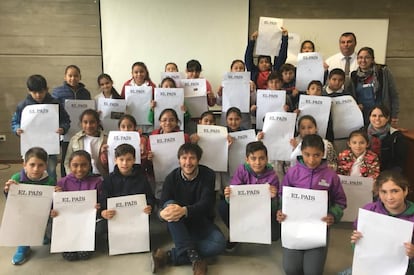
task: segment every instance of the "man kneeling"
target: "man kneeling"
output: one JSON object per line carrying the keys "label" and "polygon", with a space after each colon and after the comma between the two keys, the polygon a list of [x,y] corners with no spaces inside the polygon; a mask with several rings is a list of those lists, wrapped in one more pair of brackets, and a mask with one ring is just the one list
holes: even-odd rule
{"label": "man kneeling", "polygon": [[197,144],[186,143],[181,146],[178,151],[178,158],[180,167],[175,169],[167,176],[163,186],[161,201],[162,208],[160,210],[159,215],[162,220],[166,221],[175,246],[169,251],[165,251],[158,249],[152,252],[152,270],[154,274],[160,269],[168,265],[180,265],[192,263],[194,274],[200,275],[207,273],[207,264],[204,258],[218,255],[225,250],[226,241],[222,233],[214,223],[214,216],[215,194],[214,188],[215,182],[215,172],[208,167],[198,164],[202,154],[202,150]]}

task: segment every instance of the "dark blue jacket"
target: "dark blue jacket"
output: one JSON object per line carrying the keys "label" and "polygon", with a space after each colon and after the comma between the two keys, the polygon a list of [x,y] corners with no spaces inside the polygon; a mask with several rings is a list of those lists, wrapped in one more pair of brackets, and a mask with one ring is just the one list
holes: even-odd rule
{"label": "dark blue jacket", "polygon": [[76,92],[74,92],[70,86],[65,82],[64,82],[62,86],[56,87],[53,89],[52,96],[57,99],[58,99],[60,103],[64,106],[66,98],[67,99],[88,100],[92,99],[91,98],[90,92],[85,88],[84,84],[80,83],[78,85]]}

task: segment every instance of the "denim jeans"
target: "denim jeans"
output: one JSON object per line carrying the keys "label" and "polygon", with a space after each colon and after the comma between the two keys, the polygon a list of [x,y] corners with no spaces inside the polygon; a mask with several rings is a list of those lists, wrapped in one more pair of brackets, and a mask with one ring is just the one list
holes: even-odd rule
{"label": "denim jeans", "polygon": [[[223,252],[225,248],[226,241],[222,233],[216,225],[206,217],[204,218],[188,219],[184,217],[176,222],[168,222],[167,226],[174,242],[175,246],[171,251],[171,260],[174,265],[181,265],[191,263],[186,253],[190,249],[195,249],[202,258],[216,256]],[[164,208],[169,204],[175,203],[172,201],[168,201],[164,204]]]}
{"label": "denim jeans", "polygon": [[57,163],[57,156],[59,155],[48,155],[48,165],[47,170],[49,177],[51,177],[55,179],[56,182],[57,180],[57,175],[56,171]]}

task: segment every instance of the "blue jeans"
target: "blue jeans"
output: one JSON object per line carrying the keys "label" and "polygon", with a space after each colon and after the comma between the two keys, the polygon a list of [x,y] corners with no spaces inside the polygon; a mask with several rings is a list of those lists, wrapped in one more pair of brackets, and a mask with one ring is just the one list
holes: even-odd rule
{"label": "blue jeans", "polygon": [[[201,257],[210,257],[219,255],[224,251],[226,243],[224,236],[217,226],[206,217],[205,218],[193,219],[182,218],[176,222],[168,222],[167,225],[175,246],[171,251],[171,260],[174,265],[181,265],[191,263],[186,253],[190,249],[195,249]],[[164,208],[169,204],[176,203],[173,201],[168,201],[164,204]]]}
{"label": "blue jeans", "polygon": [[51,177],[55,179],[56,182],[57,180],[57,175],[56,171],[57,163],[57,155],[48,155],[48,165],[47,170],[49,177]]}

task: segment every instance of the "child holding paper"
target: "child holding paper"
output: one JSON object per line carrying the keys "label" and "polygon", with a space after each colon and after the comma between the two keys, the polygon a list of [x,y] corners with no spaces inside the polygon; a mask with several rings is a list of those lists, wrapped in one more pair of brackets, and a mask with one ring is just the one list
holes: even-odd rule
{"label": "child holding paper", "polygon": [[[230,182],[230,186],[226,186],[224,189],[225,200],[220,201],[218,211],[224,223],[229,227],[229,208],[231,189],[231,185],[254,184],[269,184],[269,188],[272,200],[271,211],[272,241],[277,241],[280,237],[280,225],[275,218],[277,207],[276,197],[279,184],[278,178],[272,166],[268,163],[267,150],[266,146],[260,141],[250,142],[246,147],[246,162],[238,167]],[[231,251],[234,249],[237,243],[233,243],[227,240],[226,246],[226,250]]]}
{"label": "child holding paper", "polygon": [[122,99],[122,98],[113,86],[113,81],[110,75],[103,73],[104,74],[99,75],[97,79],[98,84],[101,92],[99,94],[95,96],[95,98],[96,102],[99,98]]}
{"label": "child holding paper", "polygon": [[[159,117],[160,128],[155,130],[150,134],[153,135],[162,134],[166,134],[180,131],[179,125],[180,121],[176,112],[174,109],[167,108],[162,111]],[[155,182],[155,196],[158,200],[160,198],[163,184],[163,182]],[[150,142],[147,142],[147,149],[148,153],[147,157],[150,162],[153,158],[153,152],[152,154]],[[185,143],[189,143],[190,139],[188,134],[184,133],[184,137]]]}
{"label": "child holding paper", "polygon": [[[304,136],[301,147],[302,156],[298,157],[299,160],[295,166],[289,169],[283,180],[279,193],[280,202],[282,197],[283,186],[287,186],[301,188],[319,190],[326,190],[328,193],[328,212],[326,216],[321,218],[329,226],[340,221],[343,214],[343,210],[346,206],[346,197],[338,176],[333,170],[328,167],[327,163],[323,158],[325,148],[324,143],[321,137],[315,134]],[[287,275],[296,274],[322,274],[327,254],[327,246],[304,250],[299,250],[283,248],[283,266],[284,270]],[[277,219],[280,223],[290,218],[279,209],[277,212]]]}
{"label": "child holding paper", "polygon": [[[60,104],[58,100],[54,98],[49,94],[46,79],[41,75],[32,75],[27,79],[26,86],[27,84],[28,93],[27,97],[22,101],[17,104],[16,110],[12,117],[11,126],[12,130],[16,135],[20,136],[25,134],[21,126],[21,119],[22,113],[24,108],[29,105],[40,104],[58,104],[59,108],[59,127],[55,132],[61,135],[65,134],[70,128],[70,119],[62,104]],[[56,169],[57,163],[57,155],[49,155],[47,170],[50,177],[57,179]]]}
{"label": "child holding paper", "polygon": [[[231,73],[232,72],[245,72],[245,63],[241,60],[237,59],[232,61],[230,68]],[[252,119],[250,113],[242,113],[242,122],[241,122],[244,128],[249,129],[252,127]],[[256,101],[256,86],[254,82],[250,80],[250,106],[254,105]],[[220,86],[218,91],[217,92],[216,100],[216,104],[220,106],[222,105],[222,98],[223,86]],[[222,112],[221,119],[221,124],[225,124],[224,123],[226,116],[226,112]]]}
{"label": "child holding paper", "polygon": [[144,62],[136,62],[132,65],[132,69],[131,75],[132,73],[132,78],[126,81],[123,85],[121,92],[121,97],[125,99],[125,87],[128,86],[151,86],[153,91],[156,86],[151,80],[147,67]]}
{"label": "child holding paper", "polygon": [[[92,165],[91,156],[87,151],[83,150],[79,150],[72,153],[69,157],[69,163],[70,173],[66,176],[62,178],[57,182],[56,191],[58,192],[90,190],[97,190],[98,197],[101,190],[102,181],[102,177],[95,175],[91,173]],[[78,251],[76,252],[63,252],[62,255],[63,258],[68,261],[85,260],[89,259],[93,253],[92,251]],[[58,212],[55,210],[51,210],[51,217],[55,218],[58,216]],[[96,208],[98,209],[101,207],[97,203]]]}
{"label": "child holding paper", "polygon": [[80,117],[80,122],[82,130],[75,134],[71,139],[69,143],[65,160],[65,166],[67,171],[70,171],[69,163],[69,159],[72,153],[73,152],[79,150],[85,150],[91,155],[92,163],[92,173],[100,175],[107,175],[108,173],[107,161],[106,152],[106,147],[104,146],[107,142],[107,134],[103,130],[98,112],[92,109],[88,109],[83,111]]}
{"label": "child holding paper", "polygon": [[[129,144],[120,144],[115,150],[115,166],[114,171],[104,178],[102,189],[99,199],[100,207],[100,216],[106,220],[111,219],[116,215],[116,211],[112,209],[107,209],[107,198],[131,195],[142,194],[146,195],[147,206],[143,210],[146,214],[150,215],[155,203],[155,199],[149,183],[146,178],[140,165],[135,163],[135,148]],[[102,222],[97,230],[101,234],[107,234],[107,222]]]}
{"label": "child holding paper", "polygon": [[288,39],[288,30],[282,27],[282,41],[278,56],[275,56],[273,67],[271,61],[271,57],[262,55],[258,56],[257,66],[254,64],[253,53],[254,47],[258,36],[258,32],[256,31],[251,35],[251,39],[248,43],[245,54],[245,62],[247,70],[251,72],[251,79],[256,85],[257,89],[267,89],[267,81],[269,74],[273,71],[278,71],[281,65],[285,63],[287,57]]}
{"label": "child holding paper", "polygon": [[349,148],[339,153],[338,160],[338,174],[350,176],[355,176],[370,177],[376,179],[380,172],[380,162],[377,154],[372,151],[368,149],[369,145],[369,140],[368,136],[366,132],[362,130],[356,130],[350,133],[347,144]]}
{"label": "child holding paper", "polygon": [[[188,61],[186,65],[186,73],[187,79],[199,79],[202,71],[202,66],[198,60],[197,60],[191,59],[193,60]],[[216,101],[216,99],[213,91],[211,85],[208,80],[206,80],[207,98],[207,102],[210,107],[215,105]]]}
{"label": "child holding paper", "polygon": [[[414,223],[414,203],[407,200],[407,196],[410,185],[406,179],[399,172],[391,170],[381,172],[381,173],[377,179],[376,178],[375,188],[379,196],[379,200],[369,203],[362,208],[364,209],[381,214],[409,221]],[[410,259],[406,274],[413,274],[414,270],[414,263],[412,259],[414,258],[414,246],[413,242],[414,238],[414,231],[411,242],[402,243],[400,248],[404,249],[406,254]],[[364,236],[363,232],[356,231],[358,219],[354,223],[354,230],[351,237],[351,243],[355,244]]]}
{"label": "child holding paper", "polygon": [[[64,81],[62,86],[55,87],[52,92],[52,96],[58,100],[62,106],[65,106],[65,99],[78,100],[91,100],[91,94],[86,88],[84,84],[80,82],[81,80],[81,73],[80,68],[76,65],[69,65],[65,68],[64,77]],[[61,146],[61,175],[63,178],[66,174],[64,163],[64,159],[66,158],[66,153],[69,142],[65,141],[62,141]]]}
{"label": "child holding paper", "polygon": [[[45,185],[54,186],[57,181],[53,178],[48,176],[47,169],[48,154],[43,148],[37,147],[32,147],[25,153],[23,165],[23,169],[19,172],[11,176],[11,178],[5,184],[4,189],[4,193],[7,197],[10,187],[10,185],[15,184],[23,183],[24,184],[30,184]],[[16,251],[12,259],[12,264],[16,265],[20,265],[24,263],[29,257],[31,252],[30,246],[18,246]]]}

